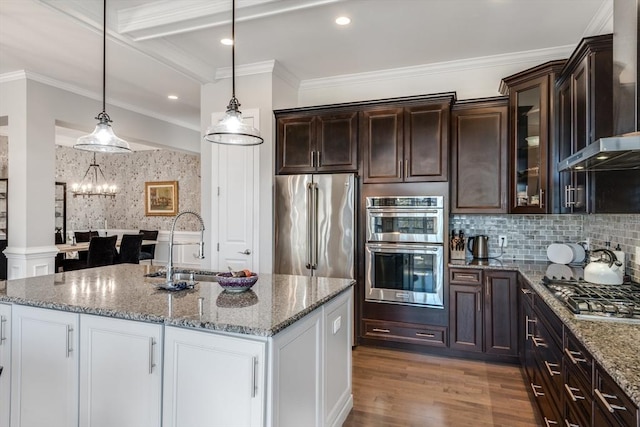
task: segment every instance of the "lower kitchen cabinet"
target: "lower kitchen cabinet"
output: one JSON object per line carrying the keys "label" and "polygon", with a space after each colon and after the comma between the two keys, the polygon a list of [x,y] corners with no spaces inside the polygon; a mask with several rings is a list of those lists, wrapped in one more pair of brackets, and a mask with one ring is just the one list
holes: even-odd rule
{"label": "lower kitchen cabinet", "polygon": [[620,388],[594,361],[592,356],[547,305],[526,283],[521,282],[520,304],[521,340],[521,358],[532,395],[546,426],[591,427],[640,427],[639,410]]}
{"label": "lower kitchen cabinet", "polygon": [[463,351],[482,352],[488,354],[511,357],[516,357],[518,353],[517,326],[518,315],[516,273],[512,271],[460,269],[450,269],[449,300],[450,304],[449,317],[450,339],[450,348]]}
{"label": "lower kitchen cabinet", "polygon": [[71,313],[52,310],[14,305],[12,310],[11,411],[11,427],[37,427],[42,426],[65,427],[78,425],[78,392],[79,372],[78,335],[79,315]]}
{"label": "lower kitchen cabinet", "polygon": [[81,426],[104,427],[116,426],[123,427],[161,426],[162,355],[162,325],[87,315],[81,315],[80,322],[80,403],[79,413]]}
{"label": "lower kitchen cabinet", "polygon": [[170,327],[165,327],[165,361],[163,408],[163,426],[262,426],[264,421],[265,369],[265,343],[200,331]]}
{"label": "lower kitchen cabinet", "polygon": [[10,402],[11,354],[11,306],[7,304],[0,304],[0,427],[9,427],[10,423]]}

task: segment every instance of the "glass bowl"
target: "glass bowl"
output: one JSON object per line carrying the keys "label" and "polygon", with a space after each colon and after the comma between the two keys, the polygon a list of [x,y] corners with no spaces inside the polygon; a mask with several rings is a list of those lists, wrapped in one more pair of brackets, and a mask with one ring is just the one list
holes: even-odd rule
{"label": "glass bowl", "polygon": [[216,274],[217,281],[222,288],[229,292],[243,292],[248,290],[256,283],[258,279],[258,275],[256,273],[252,273],[250,277],[233,277],[231,272],[225,272]]}

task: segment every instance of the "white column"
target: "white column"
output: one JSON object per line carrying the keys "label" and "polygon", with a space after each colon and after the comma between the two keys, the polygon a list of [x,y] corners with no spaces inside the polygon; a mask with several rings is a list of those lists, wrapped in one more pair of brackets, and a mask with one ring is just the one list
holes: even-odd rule
{"label": "white column", "polygon": [[4,252],[8,260],[8,279],[20,278],[53,273],[57,249],[54,244],[54,231],[55,139],[55,120],[52,115],[55,110],[40,94],[41,84],[23,78],[2,84],[1,94],[0,115],[8,117],[8,241],[8,246]]}

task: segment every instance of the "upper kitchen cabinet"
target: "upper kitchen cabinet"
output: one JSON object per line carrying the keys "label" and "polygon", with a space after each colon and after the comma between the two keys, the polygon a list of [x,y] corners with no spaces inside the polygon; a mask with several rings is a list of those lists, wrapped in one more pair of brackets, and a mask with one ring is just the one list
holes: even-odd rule
{"label": "upper kitchen cabinet", "polygon": [[357,170],[358,164],[357,155],[358,133],[358,115],[356,111],[324,111],[283,110],[275,112],[277,123],[277,141],[276,174],[312,173],[319,172],[352,172]]}
{"label": "upper kitchen cabinet", "polygon": [[452,109],[451,146],[451,213],[507,213],[507,185],[508,169],[507,165],[508,121],[508,98],[502,97],[457,102]]}
{"label": "upper kitchen cabinet", "polygon": [[360,137],[363,153],[363,183],[370,183],[448,181],[448,148],[450,109],[455,97],[454,93],[430,97],[421,97],[412,101],[406,100],[390,103],[382,103],[364,108],[360,115]]}
{"label": "upper kitchen cabinet", "polygon": [[556,103],[554,90],[556,78],[566,61],[551,61],[503,79],[500,86],[500,93],[509,96],[510,122],[509,138],[510,166],[510,193],[509,200],[511,213],[550,213],[552,208],[552,197],[554,193],[554,180],[552,164],[555,160],[550,157],[550,145],[555,138],[554,114]]}
{"label": "upper kitchen cabinet", "polygon": [[[565,159],[603,137],[608,137],[614,135],[613,86],[613,36],[610,34],[584,38],[570,57],[560,75],[556,87],[559,105],[558,114],[559,141],[558,146],[559,161]],[[631,176],[640,176],[637,171],[586,171],[576,168],[559,172],[559,211],[565,213],[573,213],[638,212],[636,185]]]}

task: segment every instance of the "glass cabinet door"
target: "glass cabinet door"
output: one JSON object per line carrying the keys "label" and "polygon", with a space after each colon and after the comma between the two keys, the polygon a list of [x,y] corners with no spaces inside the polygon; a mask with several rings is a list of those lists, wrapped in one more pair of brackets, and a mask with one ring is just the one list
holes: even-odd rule
{"label": "glass cabinet door", "polygon": [[56,244],[65,243],[66,237],[66,183],[56,182],[55,185],[55,234],[56,232],[55,241]]}
{"label": "glass cabinet door", "polygon": [[546,213],[547,165],[547,86],[546,79],[515,92],[515,107],[513,153],[512,157],[513,165],[512,187],[513,191],[511,211],[515,213]]}

